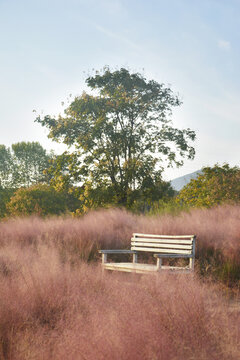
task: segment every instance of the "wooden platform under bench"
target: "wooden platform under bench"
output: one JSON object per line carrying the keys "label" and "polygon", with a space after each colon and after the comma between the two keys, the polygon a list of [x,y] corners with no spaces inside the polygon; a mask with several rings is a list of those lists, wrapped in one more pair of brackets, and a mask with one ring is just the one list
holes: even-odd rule
{"label": "wooden platform under bench", "polygon": [[[148,273],[159,272],[163,270],[167,270],[188,273],[194,271],[195,247],[196,235],[158,235],[134,233],[131,242],[131,250],[98,250],[102,255],[102,264],[103,270],[111,270],[140,273]],[[112,254],[132,254],[133,258],[132,262],[122,263],[108,262],[108,255]],[[187,266],[169,266],[163,265],[163,260],[169,258],[187,258],[189,261]],[[140,263],[138,261],[138,254],[143,252],[151,253],[156,259],[156,265]]]}

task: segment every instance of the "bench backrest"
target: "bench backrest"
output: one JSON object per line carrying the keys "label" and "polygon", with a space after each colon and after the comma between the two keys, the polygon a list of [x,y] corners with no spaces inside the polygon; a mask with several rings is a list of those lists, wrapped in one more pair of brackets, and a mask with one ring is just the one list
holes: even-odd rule
{"label": "bench backrest", "polygon": [[131,242],[131,250],[140,251],[168,254],[184,255],[193,256],[194,258],[195,252],[195,235],[181,235],[177,236],[167,235],[156,235],[146,234],[134,233]]}

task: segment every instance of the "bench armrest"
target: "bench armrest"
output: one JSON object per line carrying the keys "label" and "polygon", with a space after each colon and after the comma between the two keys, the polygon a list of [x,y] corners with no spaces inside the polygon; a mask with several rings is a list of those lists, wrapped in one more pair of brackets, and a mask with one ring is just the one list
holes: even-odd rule
{"label": "bench armrest", "polygon": [[132,254],[133,256],[133,262],[136,263],[137,261],[137,252],[132,250],[99,250],[98,252],[102,254],[102,264],[105,264],[107,261],[107,255],[110,254]]}
{"label": "bench armrest", "polygon": [[154,257],[157,258],[157,268],[160,269],[161,269],[162,265],[162,259],[165,258],[188,258],[189,260],[189,268],[192,272],[194,269],[194,254],[154,254]]}
{"label": "bench armrest", "polygon": [[154,257],[157,258],[193,258],[193,254],[154,254]]}
{"label": "bench armrest", "polygon": [[97,252],[104,254],[135,254],[138,252],[131,250],[100,250]]}

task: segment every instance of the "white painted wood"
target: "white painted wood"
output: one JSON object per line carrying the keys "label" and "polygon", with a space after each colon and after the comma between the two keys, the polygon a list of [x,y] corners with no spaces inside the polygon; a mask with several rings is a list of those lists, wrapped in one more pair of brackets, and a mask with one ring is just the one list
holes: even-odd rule
{"label": "white painted wood", "polygon": [[102,264],[108,263],[107,262],[107,255],[108,254],[104,253],[102,255]]}
{"label": "white painted wood", "polygon": [[104,267],[108,269],[112,269],[114,270],[115,268],[124,269],[122,268],[132,270],[136,269],[140,269],[143,271],[156,271],[156,265],[150,264],[132,263],[124,263],[120,262],[122,263],[106,263]]}
{"label": "white painted wood", "polygon": [[162,266],[162,258],[157,258],[157,269],[158,271],[161,270]]}
{"label": "white painted wood", "polygon": [[135,242],[145,242],[158,243],[175,244],[187,244],[191,245],[193,243],[193,239],[189,240],[189,239],[163,239],[145,238],[134,238],[134,237],[130,239],[132,240],[130,241]]}
{"label": "white painted wood", "polygon": [[133,237],[146,237],[148,238],[153,237],[163,239],[181,239],[191,239],[195,238],[195,235],[163,235],[149,234],[133,233]]}
{"label": "white painted wood", "polygon": [[194,268],[194,258],[190,258],[189,261],[189,267],[193,272]]}
{"label": "white painted wood", "polygon": [[192,251],[188,250],[184,250],[170,249],[165,249],[153,248],[141,247],[137,247],[133,246],[132,248],[131,246],[131,250],[139,251],[152,252],[159,252],[164,253],[185,254],[192,254]]}
{"label": "white painted wood", "polygon": [[[156,265],[149,264],[145,264],[137,263],[138,264],[130,263],[106,263],[104,267],[106,270],[110,270],[115,271],[113,270],[129,272],[144,273],[155,273],[159,270]],[[162,266],[161,269],[162,270],[177,271],[178,273],[180,272],[189,273],[190,271],[188,267],[170,266]]]}
{"label": "white painted wood", "polygon": [[[180,236],[141,234],[134,233],[131,243],[131,250],[98,250],[102,255],[102,269],[142,273],[159,272],[163,270],[176,270],[182,272],[192,272],[194,269],[195,245],[196,235],[178,235]],[[133,259],[132,263],[112,263],[107,262],[107,254],[133,254]],[[162,264],[163,258],[189,258],[189,265],[185,267],[173,266],[163,266]],[[152,252],[157,259],[156,265],[138,263],[138,252]]]}
{"label": "white painted wood", "polygon": [[172,249],[177,249],[192,250],[192,245],[188,245],[174,244],[163,244],[144,242],[133,242],[132,240],[131,245],[132,246],[138,247],[136,246],[142,247],[140,246],[147,247],[165,248]]}
{"label": "white painted wood", "polygon": [[135,252],[133,255],[133,263],[137,263],[138,261],[138,256]]}

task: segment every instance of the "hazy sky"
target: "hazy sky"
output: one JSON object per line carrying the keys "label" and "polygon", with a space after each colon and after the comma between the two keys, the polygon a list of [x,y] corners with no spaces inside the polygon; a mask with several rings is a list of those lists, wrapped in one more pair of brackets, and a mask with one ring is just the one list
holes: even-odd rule
{"label": "hazy sky", "polygon": [[38,141],[46,148],[60,152],[63,148],[50,141],[47,137],[47,131],[34,122],[35,115],[32,111],[36,109],[38,113],[55,115],[62,111],[61,102],[66,100],[69,94],[77,95],[81,94],[87,74],[106,65],[113,67],[128,67],[134,71],[145,72],[146,77],[170,85],[174,91],[180,94],[184,104],[173,113],[174,126],[181,128],[189,127],[197,132],[197,140],[195,144],[197,153],[194,161],[186,161],[184,167],[166,171],[166,178],[171,179],[199,169],[203,166],[226,162],[239,166],[240,143],[239,139],[240,125],[240,0],[75,0],[0,0],[0,94],[1,98],[0,111],[0,143],[9,146],[13,143],[21,141]]}

